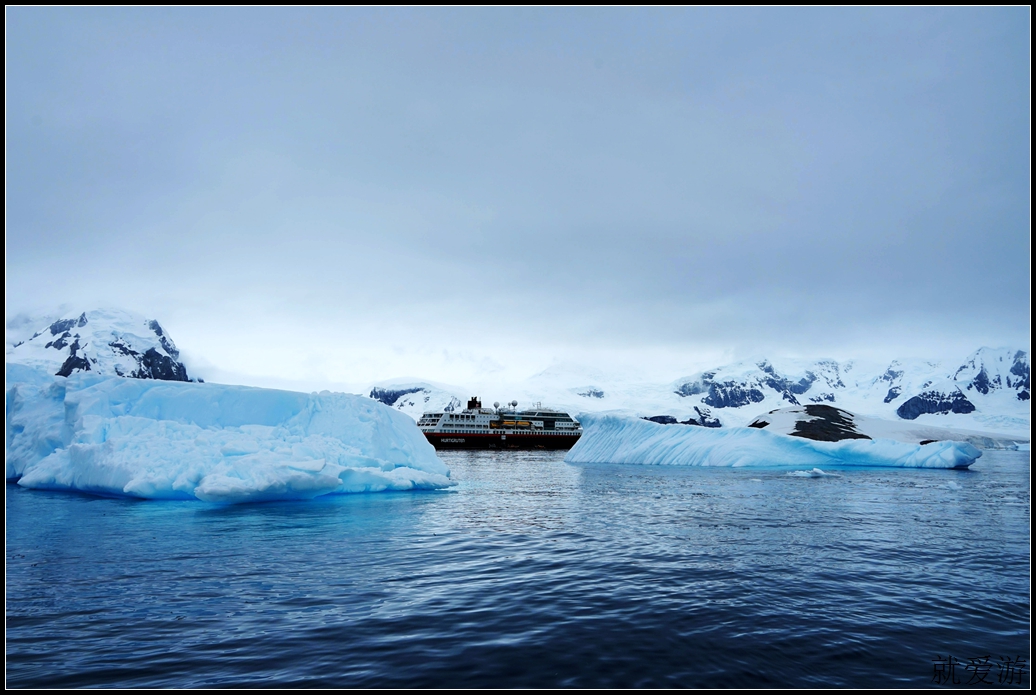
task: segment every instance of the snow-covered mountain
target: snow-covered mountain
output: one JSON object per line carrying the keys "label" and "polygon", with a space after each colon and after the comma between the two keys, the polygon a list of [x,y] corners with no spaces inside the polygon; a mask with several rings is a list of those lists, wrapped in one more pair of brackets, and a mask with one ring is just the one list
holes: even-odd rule
{"label": "snow-covered mountain", "polygon": [[[920,359],[902,359],[882,364],[828,360],[770,360],[762,357],[708,369],[668,382],[648,380],[629,373],[613,373],[576,364],[559,363],[520,382],[508,384],[487,382],[455,386],[414,378],[375,382],[361,392],[416,419],[425,411],[461,409],[471,396],[480,396],[483,403],[519,401],[519,407],[535,407],[537,403],[578,414],[607,412],[712,427],[748,425],[758,415],[782,408],[820,404],[833,405],[864,417],[913,422],[919,427],[937,427],[1004,434],[1027,440],[1031,422],[1029,353],[1023,350],[982,348],[960,361],[944,362]],[[122,310],[96,310],[35,319],[19,316],[7,322],[6,361],[45,370],[49,374],[66,376],[81,370],[103,375],[183,381],[190,380],[174,342],[157,321]]]}
{"label": "snow-covered mountain", "polygon": [[424,409],[460,406],[471,395],[481,395],[483,402],[516,400],[532,407],[536,402],[578,413],[615,412],[654,419],[712,426],[745,426],[760,414],[781,408],[819,404],[833,405],[861,415],[896,421],[916,421],[915,428],[944,427],[980,432],[1001,432],[1027,439],[1030,426],[1030,369],[1027,351],[982,348],[958,363],[906,358],[882,364],[866,364],[853,361],[755,359],[712,368],[663,384],[571,365],[556,365],[517,384],[480,384],[458,387],[417,382],[386,382],[371,389],[371,395],[417,418]]}
{"label": "snow-covered mountain", "polygon": [[464,404],[460,397],[451,392],[450,388],[423,382],[396,380],[397,381],[380,382],[371,386],[367,394],[371,398],[395,408],[417,420],[424,411],[434,410],[449,412],[462,409]]}
{"label": "snow-covered mountain", "polygon": [[745,409],[748,405],[763,410],[812,403],[837,404],[858,412],[910,420],[926,415],[972,414],[1029,418],[1030,370],[1028,353],[1016,350],[981,348],[960,363],[944,363],[921,360],[895,360],[877,374],[852,362],[839,363],[832,360],[788,364],[778,367],[766,360],[739,364],[705,372],[676,381],[673,389],[678,395],[717,409]]}
{"label": "snow-covered mountain", "polygon": [[1028,354],[1022,351],[982,349],[975,353],[946,378],[929,382],[922,385],[917,394],[903,401],[896,411],[901,418],[914,419],[923,414],[970,413],[975,411],[979,404],[990,406],[995,404],[1006,410],[1018,402],[1030,401],[1030,367]]}
{"label": "snow-covered mountain", "polygon": [[66,315],[53,320],[49,318],[36,321],[22,317],[8,324],[8,342],[5,352],[5,361],[33,367],[58,376],[68,376],[75,372],[86,371],[101,375],[176,381],[190,381],[187,370],[179,359],[179,352],[171,338],[156,320],[123,310],[94,310]]}

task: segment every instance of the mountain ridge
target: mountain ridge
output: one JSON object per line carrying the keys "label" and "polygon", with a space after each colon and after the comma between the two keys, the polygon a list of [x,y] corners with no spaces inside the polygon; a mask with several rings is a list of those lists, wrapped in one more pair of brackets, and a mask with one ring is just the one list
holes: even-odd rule
{"label": "mountain ridge", "polygon": [[[762,356],[709,368],[671,381],[653,381],[574,363],[555,364],[520,382],[507,384],[485,382],[460,386],[414,377],[391,379],[370,383],[358,391],[417,419],[426,410],[460,409],[470,396],[480,396],[484,403],[517,401],[527,406],[538,402],[576,414],[610,412],[709,427],[744,426],[763,413],[781,408],[825,404],[868,417],[916,421],[918,425],[1028,435],[1030,424],[1031,373],[1029,353],[1023,349],[982,347],[958,361],[905,358],[870,364],[855,360],[813,359],[772,359]],[[24,364],[61,377],[83,371],[104,375],[179,381],[191,381],[174,340],[157,320],[123,310],[99,309],[32,320],[20,315],[8,322],[6,362]]]}
{"label": "mountain ridge", "polygon": [[919,420],[918,425],[952,427],[978,431],[1007,431],[1017,434],[1029,431],[1030,370],[1028,352],[1011,348],[980,348],[959,361],[904,358],[867,366],[855,360],[773,360],[761,357],[706,369],[667,383],[627,381],[593,369],[594,382],[590,383],[588,369],[551,367],[518,384],[462,388],[413,380],[407,385],[408,393],[397,402],[388,397],[385,387],[401,388],[399,380],[376,382],[369,390],[379,389],[379,399],[418,418],[422,409],[442,408],[478,393],[485,403],[491,399],[508,400],[515,396],[524,403],[541,402],[573,412],[613,412],[677,422],[741,427],[762,413],[784,407],[827,404],[867,416],[896,420]]}

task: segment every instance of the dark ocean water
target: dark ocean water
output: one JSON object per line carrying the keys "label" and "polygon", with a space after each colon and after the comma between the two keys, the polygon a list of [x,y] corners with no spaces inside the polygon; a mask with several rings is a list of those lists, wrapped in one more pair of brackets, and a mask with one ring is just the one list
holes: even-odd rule
{"label": "dark ocean water", "polygon": [[[7,488],[7,687],[396,686],[800,686],[928,686],[941,659],[954,656],[961,686],[980,675],[996,688],[1001,661],[1029,656],[1030,477],[1028,452],[986,452],[973,471],[860,469],[829,478],[795,478],[778,471],[626,466],[571,466],[562,462],[563,453],[465,452],[444,456],[461,485],[451,491],[340,496],[307,502],[233,506],[112,499]],[[967,670],[968,659],[987,656],[987,668]]]}

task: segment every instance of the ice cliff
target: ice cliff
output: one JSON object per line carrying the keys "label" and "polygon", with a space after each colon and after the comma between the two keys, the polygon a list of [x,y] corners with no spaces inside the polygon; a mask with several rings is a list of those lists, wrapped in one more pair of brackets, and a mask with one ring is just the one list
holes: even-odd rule
{"label": "ice cliff", "polygon": [[90,493],[154,499],[191,499],[228,503],[284,499],[305,499],[333,493],[444,488],[450,486],[449,470],[436,456],[433,448],[407,416],[366,397],[326,392],[309,394],[241,386],[105,377],[90,369],[61,378],[41,369],[8,363],[6,393],[7,479],[29,488],[77,490]]}

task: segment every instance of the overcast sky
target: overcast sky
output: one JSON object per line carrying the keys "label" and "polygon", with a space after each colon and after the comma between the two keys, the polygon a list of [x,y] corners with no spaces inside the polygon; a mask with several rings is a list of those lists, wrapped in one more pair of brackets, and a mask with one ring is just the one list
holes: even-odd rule
{"label": "overcast sky", "polygon": [[414,376],[455,383],[496,374],[516,379],[559,360],[605,367],[637,364],[659,379],[748,355],[829,357],[963,356],[982,345],[1028,348],[1030,341],[1030,10],[1014,9],[308,9],[141,9],[15,8],[6,10],[6,314],[119,305],[160,319],[198,370],[229,380],[319,384]]}

